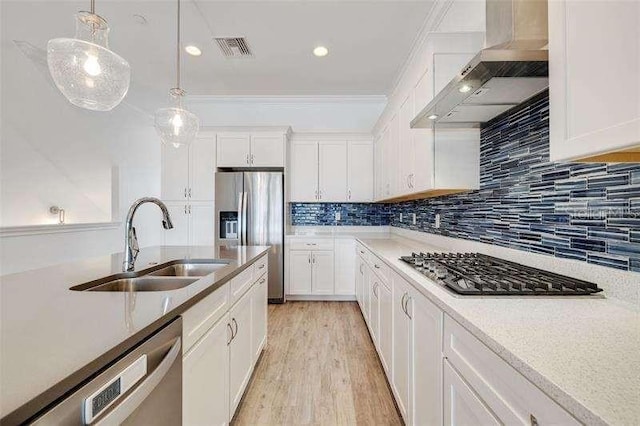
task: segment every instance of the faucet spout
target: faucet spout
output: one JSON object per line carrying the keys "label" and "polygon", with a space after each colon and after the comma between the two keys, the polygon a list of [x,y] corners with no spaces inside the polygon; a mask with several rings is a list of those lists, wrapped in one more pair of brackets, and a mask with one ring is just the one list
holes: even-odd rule
{"label": "faucet spout", "polygon": [[167,207],[160,199],[153,197],[144,197],[135,201],[131,206],[126,217],[125,228],[125,244],[123,266],[123,272],[133,271],[135,266],[135,261],[139,252],[139,247],[135,228],[133,225],[133,219],[138,208],[143,204],[148,203],[152,203],[156,205],[161,209],[163,217],[162,222],[163,229],[173,229],[173,224]]}

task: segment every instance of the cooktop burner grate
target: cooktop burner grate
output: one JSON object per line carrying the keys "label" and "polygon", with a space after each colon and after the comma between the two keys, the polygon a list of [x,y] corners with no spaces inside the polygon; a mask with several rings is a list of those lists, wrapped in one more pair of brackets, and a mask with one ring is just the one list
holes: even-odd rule
{"label": "cooktop burner grate", "polygon": [[412,253],[412,256],[401,256],[402,260],[429,277],[436,279],[455,292],[464,295],[541,295],[545,296],[588,295],[603,291],[596,284],[527,266],[513,262],[478,253]]}

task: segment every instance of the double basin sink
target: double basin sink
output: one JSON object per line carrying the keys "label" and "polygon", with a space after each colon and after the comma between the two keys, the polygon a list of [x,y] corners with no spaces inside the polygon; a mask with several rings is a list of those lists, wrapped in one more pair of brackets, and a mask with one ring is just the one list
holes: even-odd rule
{"label": "double basin sink", "polygon": [[230,261],[221,259],[183,259],[168,262],[137,272],[125,272],[113,275],[71,287],[70,290],[79,291],[133,292],[162,291],[176,290],[187,286],[210,274],[229,266]]}

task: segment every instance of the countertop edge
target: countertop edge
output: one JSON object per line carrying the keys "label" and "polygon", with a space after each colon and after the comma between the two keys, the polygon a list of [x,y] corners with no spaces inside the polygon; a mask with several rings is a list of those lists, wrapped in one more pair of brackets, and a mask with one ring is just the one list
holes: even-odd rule
{"label": "countertop edge", "polygon": [[[414,278],[388,260],[386,256],[380,254],[360,238],[356,237],[356,240],[382,259],[385,263],[423,295],[482,342],[504,361],[550,398],[555,401],[580,422],[596,425],[609,425],[606,421],[557,385],[514,354],[507,348],[496,341],[452,307],[422,285],[416,282]],[[425,279],[434,285],[439,285],[425,276]],[[393,238],[389,240],[396,240],[399,245],[403,243]]]}
{"label": "countertop edge", "polygon": [[139,330],[95,359],[81,367],[73,373],[17,408],[0,419],[0,424],[4,425],[21,424],[30,419],[36,414],[42,411],[59,399],[72,392],[85,381],[102,370],[105,365],[112,363],[129,352],[141,342],[147,339],[169,323],[173,321],[183,313],[245,270],[252,265],[270,249],[266,247],[252,258],[215,282],[145,327]]}

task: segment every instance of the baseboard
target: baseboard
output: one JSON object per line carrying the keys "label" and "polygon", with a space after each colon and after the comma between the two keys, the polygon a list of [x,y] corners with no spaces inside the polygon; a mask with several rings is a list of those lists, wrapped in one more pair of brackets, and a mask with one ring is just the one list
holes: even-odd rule
{"label": "baseboard", "polygon": [[286,295],[286,301],[356,301],[355,295]]}

